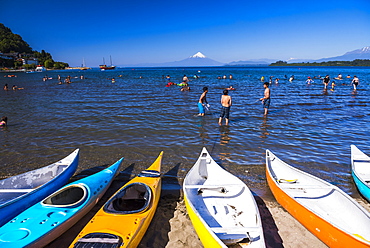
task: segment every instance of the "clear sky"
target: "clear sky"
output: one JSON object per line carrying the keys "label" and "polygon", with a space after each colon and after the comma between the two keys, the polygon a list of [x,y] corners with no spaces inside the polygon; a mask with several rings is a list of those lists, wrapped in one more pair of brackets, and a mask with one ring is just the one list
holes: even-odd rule
{"label": "clear sky", "polygon": [[0,22],[22,37],[35,50],[45,50],[53,55],[54,60],[68,63],[72,66],[80,66],[84,57],[87,66],[95,67],[102,63],[103,57],[108,65],[110,54],[115,65],[166,62],[182,60],[200,51],[208,57],[218,61],[226,63],[234,61],[265,58],[284,60],[291,58],[310,59],[338,56],[350,51],[370,45],[370,0],[267,0],[263,1],[249,0],[195,0],[180,1],[176,0],[88,0],[0,0]]}

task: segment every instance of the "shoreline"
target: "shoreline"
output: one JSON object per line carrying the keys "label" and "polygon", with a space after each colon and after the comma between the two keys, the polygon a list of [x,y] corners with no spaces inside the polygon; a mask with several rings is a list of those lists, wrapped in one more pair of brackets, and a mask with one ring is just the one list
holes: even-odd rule
{"label": "shoreline", "polygon": [[[199,248],[203,247],[195,231],[187,213],[183,198],[183,193],[179,183],[173,184],[176,178],[165,179],[173,182],[164,182],[164,187],[162,191],[158,207],[149,227],[139,245],[139,248],[161,247],[172,248],[187,248],[185,247]],[[261,217],[264,232],[264,236],[267,248],[291,248],[296,247],[325,248],[327,246],[311,233],[283,208],[276,200],[264,199],[254,194]],[[111,186],[103,197],[93,209],[66,232],[47,246],[47,248],[56,247],[65,247],[70,244],[86,224],[108,199],[112,195],[123,185],[121,179],[113,182]],[[356,199],[365,209],[370,210],[370,206],[363,199]],[[235,244],[232,248],[241,247]]]}

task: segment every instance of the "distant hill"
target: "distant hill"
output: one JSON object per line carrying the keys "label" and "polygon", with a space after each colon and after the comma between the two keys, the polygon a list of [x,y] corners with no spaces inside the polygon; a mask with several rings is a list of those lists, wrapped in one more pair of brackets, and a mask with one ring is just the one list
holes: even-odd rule
{"label": "distant hill", "polygon": [[261,59],[255,59],[243,61],[234,61],[227,64],[225,65],[228,66],[263,66],[268,65],[278,60],[273,59],[270,59],[265,58]]}
{"label": "distant hill", "polygon": [[[12,32],[11,29],[0,23],[0,65],[3,67],[27,69],[36,69],[36,63],[45,66],[46,68],[63,69],[69,66],[68,63],[54,61],[51,54],[46,52],[43,50],[40,52],[32,50],[28,43],[23,40],[21,36]],[[28,63],[31,61],[33,63]]]}
{"label": "distant hill", "polygon": [[20,35],[16,34],[15,34],[7,27],[0,23],[0,53],[32,53],[32,49],[27,42],[24,41]]}
{"label": "distant hill", "polygon": [[178,61],[161,63],[145,63],[141,64],[133,65],[133,67],[198,67],[217,66],[221,66],[225,64],[209,58],[200,52],[199,52],[195,54],[194,55],[182,60]]}

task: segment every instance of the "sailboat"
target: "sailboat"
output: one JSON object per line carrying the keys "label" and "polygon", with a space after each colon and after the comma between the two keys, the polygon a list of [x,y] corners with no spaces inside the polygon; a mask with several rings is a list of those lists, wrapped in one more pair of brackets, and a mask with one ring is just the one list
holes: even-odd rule
{"label": "sailboat", "polygon": [[99,65],[99,67],[102,71],[107,70],[112,70],[116,68],[116,67],[112,65],[112,60],[110,55],[110,59],[111,65],[109,66],[108,67],[105,63],[104,56],[103,59],[103,65]]}
{"label": "sailboat", "polygon": [[67,67],[64,69],[71,70],[86,70],[91,69],[90,67],[86,67],[84,57],[83,60],[81,67]]}
{"label": "sailboat", "polygon": [[81,71],[82,70],[92,69],[90,67],[86,67],[84,58],[83,57],[83,62],[81,67]]}

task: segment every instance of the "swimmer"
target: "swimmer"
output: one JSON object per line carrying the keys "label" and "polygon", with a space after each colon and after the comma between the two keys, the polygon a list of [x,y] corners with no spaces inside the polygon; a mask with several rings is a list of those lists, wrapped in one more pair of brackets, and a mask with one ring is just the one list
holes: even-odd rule
{"label": "swimmer", "polygon": [[309,84],[313,83],[313,79],[312,81],[311,77],[308,77],[308,79],[306,81],[307,84]]}
{"label": "swimmer", "polygon": [[332,81],[331,87],[331,91],[334,91],[334,87],[336,86],[335,81]]}
{"label": "swimmer", "polygon": [[235,89],[232,85],[228,88],[225,88],[225,90],[235,90]]}
{"label": "swimmer", "polygon": [[0,126],[6,126],[7,124],[7,116],[3,116],[1,119],[0,124]]}

